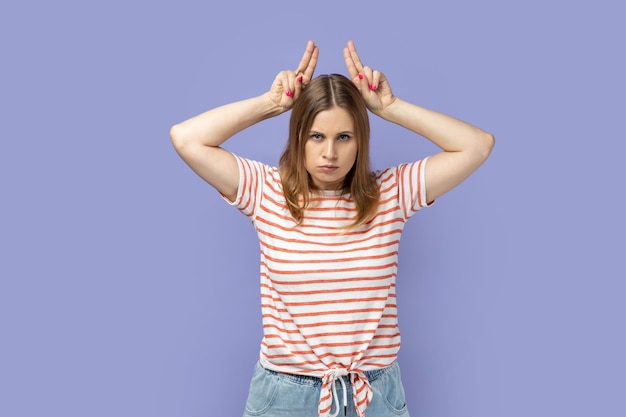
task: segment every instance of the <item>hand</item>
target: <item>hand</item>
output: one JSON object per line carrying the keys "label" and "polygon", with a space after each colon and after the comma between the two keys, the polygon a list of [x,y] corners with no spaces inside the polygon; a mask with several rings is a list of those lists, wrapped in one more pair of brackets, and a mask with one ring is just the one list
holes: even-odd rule
{"label": "hand", "polygon": [[397,99],[393,94],[389,83],[384,74],[367,66],[363,66],[360,60],[353,42],[349,41],[346,48],[343,51],[345,63],[350,77],[353,82],[360,90],[366,102],[368,109],[372,112],[379,115],[391,104]]}
{"label": "hand", "polygon": [[318,60],[319,50],[312,40],[307,43],[305,51],[299,65],[295,71],[286,70],[279,73],[274,80],[267,94],[268,98],[277,106],[279,107],[281,112],[287,111],[292,107],[294,102],[299,96],[302,90],[311,80]]}

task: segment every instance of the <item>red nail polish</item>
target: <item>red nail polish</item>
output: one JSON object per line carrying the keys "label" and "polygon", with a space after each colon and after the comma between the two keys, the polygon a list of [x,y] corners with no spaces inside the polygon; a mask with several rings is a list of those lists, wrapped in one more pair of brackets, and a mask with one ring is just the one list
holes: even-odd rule
{"label": "red nail polish", "polygon": [[364,78],[362,74],[358,74],[359,79],[363,80],[362,79]]}
{"label": "red nail polish", "polygon": [[370,90],[374,90],[375,89],[373,85],[372,84],[368,84],[368,86]]}
{"label": "red nail polish", "polygon": [[295,96],[294,95],[294,93],[290,91],[287,91],[286,94],[286,96],[291,97]]}
{"label": "red nail polish", "polygon": [[300,75],[297,79],[298,82],[302,82],[303,77],[301,76]]}
{"label": "red nail polish", "polygon": [[372,85],[372,90],[377,90],[377,86],[376,85]]}

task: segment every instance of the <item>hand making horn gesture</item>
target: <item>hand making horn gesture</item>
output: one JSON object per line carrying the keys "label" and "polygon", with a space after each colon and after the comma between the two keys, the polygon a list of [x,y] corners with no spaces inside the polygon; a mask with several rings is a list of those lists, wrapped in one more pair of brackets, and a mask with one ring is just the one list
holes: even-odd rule
{"label": "hand making horn gesture", "polygon": [[391,104],[395,101],[396,97],[393,94],[390,85],[388,81],[383,73],[368,66],[363,65],[357,53],[354,43],[349,41],[343,52],[345,62],[350,78],[359,89],[365,99],[368,109],[372,112],[379,115]]}
{"label": "hand making horn gesture", "polygon": [[268,96],[272,102],[280,108],[282,112],[289,110],[293,105],[294,101],[298,98],[302,90],[311,80],[318,60],[319,50],[311,39],[307,44],[305,51],[299,64],[295,71],[287,70],[281,71],[274,80],[268,93]]}

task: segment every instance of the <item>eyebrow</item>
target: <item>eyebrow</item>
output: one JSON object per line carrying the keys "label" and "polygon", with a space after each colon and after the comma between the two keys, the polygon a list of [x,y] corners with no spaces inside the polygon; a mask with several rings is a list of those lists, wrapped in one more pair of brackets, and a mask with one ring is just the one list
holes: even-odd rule
{"label": "eyebrow", "polygon": [[[313,129],[309,131],[309,134],[314,134],[327,135],[324,133]],[[345,131],[338,132],[338,135],[346,134],[350,134],[354,135],[354,132],[349,130],[345,130]]]}

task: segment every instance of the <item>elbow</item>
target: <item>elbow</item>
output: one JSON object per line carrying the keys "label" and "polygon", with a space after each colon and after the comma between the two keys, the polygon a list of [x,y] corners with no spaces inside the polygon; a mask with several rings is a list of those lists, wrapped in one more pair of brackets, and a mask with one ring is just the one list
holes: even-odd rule
{"label": "elbow", "polygon": [[185,142],[185,136],[182,128],[179,123],[175,125],[173,125],[170,129],[170,139],[173,145],[176,150],[179,150],[184,146]]}
{"label": "elbow", "polygon": [[495,145],[495,136],[492,134],[487,132],[483,132],[480,142],[481,152],[485,160],[489,157]]}

